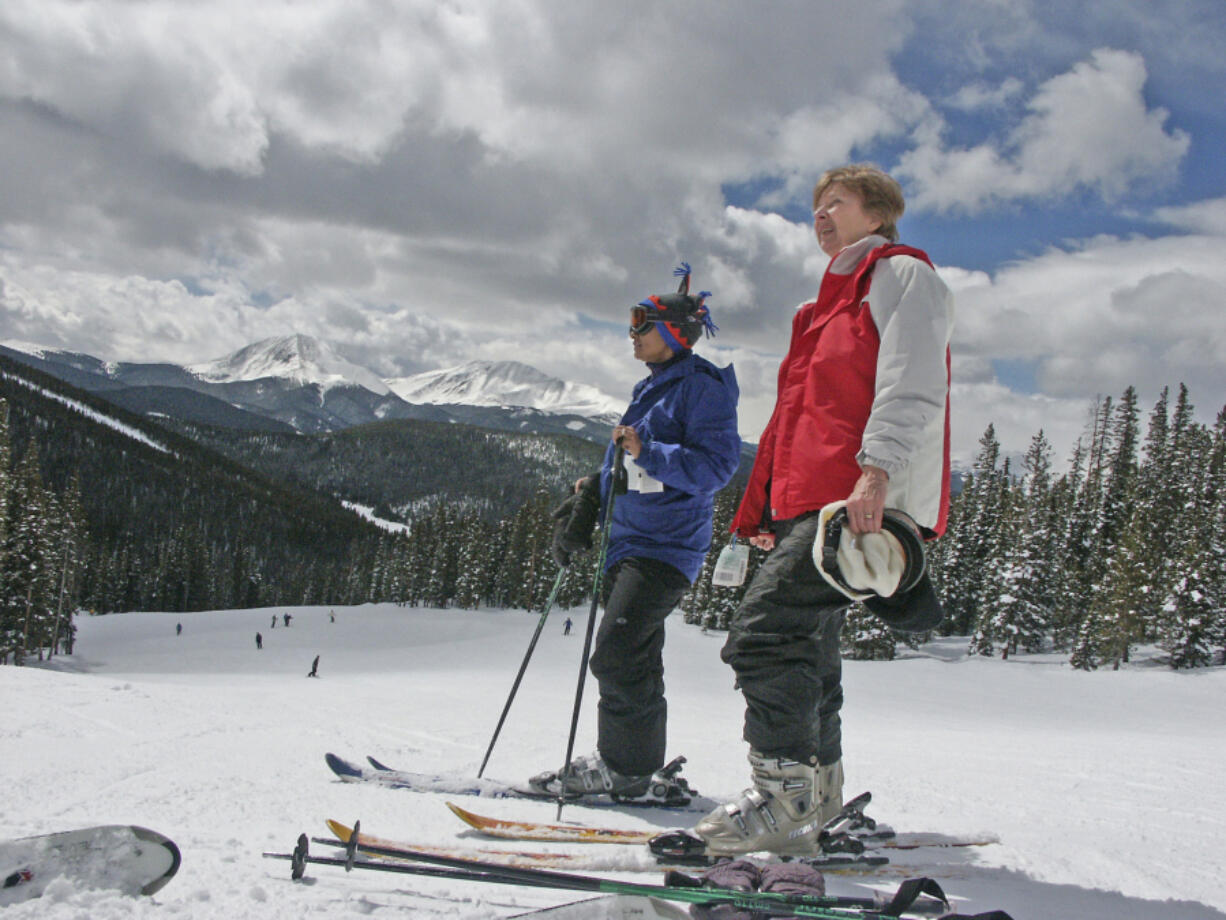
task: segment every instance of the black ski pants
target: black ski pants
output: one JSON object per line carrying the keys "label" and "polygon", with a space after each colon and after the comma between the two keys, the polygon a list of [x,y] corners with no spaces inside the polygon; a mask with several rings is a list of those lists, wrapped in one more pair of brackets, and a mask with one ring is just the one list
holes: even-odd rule
{"label": "black ski pants", "polygon": [[840,636],[849,600],[820,577],[812,558],[812,549],[819,522],[818,512],[812,512],[775,524],[776,543],[752,579],[734,616],[720,657],[733,668],[747,704],[743,737],[754,750],[771,757],[783,757],[810,764],[831,764],[841,759],[841,711],[842,702]]}
{"label": "black ski pants", "polygon": [[664,694],[664,621],[691,585],[687,577],[675,567],[651,558],[631,557],[617,561],[606,576],[607,591],[604,612],[595,639],[589,668],[599,683],[598,726],[598,751],[612,769],[629,776],[651,774],[665,763],[667,706]]}

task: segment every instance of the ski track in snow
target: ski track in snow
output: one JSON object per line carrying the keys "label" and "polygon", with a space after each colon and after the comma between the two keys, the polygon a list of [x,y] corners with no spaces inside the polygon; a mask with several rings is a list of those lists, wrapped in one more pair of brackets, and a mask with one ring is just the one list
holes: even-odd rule
{"label": "ski track in snow", "polygon": [[[481,840],[465,830],[435,795],[340,783],[322,762],[326,750],[360,763],[368,753],[401,770],[474,775],[539,614],[522,611],[442,611],[372,606],[291,608],[292,626],[269,629],[270,616],[286,609],[81,617],[76,655],[31,668],[0,667],[0,697],[4,705],[0,838],[111,823],[143,824],[175,839],[184,854],[179,875],[154,897],[134,899],[55,882],[42,899],[6,908],[3,920],[62,920],[349,917],[501,917],[587,897],[573,893],[313,867],[303,883],[290,882],[288,863],[262,859],[261,851],[289,852],[299,832],[325,837],[324,818],[361,822],[371,834],[426,844],[515,848],[516,844]],[[968,660],[962,640],[942,640],[895,662],[845,662],[844,740],[848,795],[872,789],[871,814],[901,830],[995,833],[1002,843],[978,849],[894,853],[895,866],[881,879],[830,875],[832,893],[861,894],[865,885],[892,889],[908,866],[941,880],[965,913],[999,907],[1023,918],[1226,920],[1226,791],[1220,777],[1226,742],[1221,716],[1226,668],[1176,674],[1140,661],[1118,672],[1076,673],[1057,656]],[[675,617],[669,622],[666,660],[670,715],[670,753],[687,755],[685,774],[701,794],[721,800],[737,794],[749,779],[740,732],[742,703],[714,640]],[[485,775],[511,781],[561,764],[583,635],[561,636],[566,611],[555,612],[547,625]],[[567,805],[563,820],[623,827],[669,826],[676,817],[644,809],[596,809]],[[480,812],[553,821],[553,803],[468,798]],[[576,752],[594,747],[596,684],[588,680]],[[629,848],[603,849],[608,865],[626,865]],[[602,848],[570,843],[556,848],[601,858]],[[319,680],[303,679],[315,654],[321,655]],[[609,876],[654,882],[658,876],[613,871]]]}

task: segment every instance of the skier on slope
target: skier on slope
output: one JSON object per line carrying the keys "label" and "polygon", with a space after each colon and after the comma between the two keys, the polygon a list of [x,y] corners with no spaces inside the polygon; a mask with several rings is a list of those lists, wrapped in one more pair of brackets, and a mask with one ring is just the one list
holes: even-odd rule
{"label": "skier on slope", "polygon": [[732,367],[720,368],[691,351],[698,338],[715,329],[704,301],[709,294],[690,295],[688,264],[674,272],[682,279],[677,293],[651,296],[632,307],[630,332],[635,358],[646,363],[651,373],[635,386],[630,405],[615,428],[600,473],[583,479],[556,513],[554,556],[563,567],[575,551],[588,547],[602,504],[610,501],[617,444],[623,448],[628,491],[615,497],[609,530],[603,592],[604,609],[589,666],[599,685],[597,750],[589,756],[574,758],[565,770],[542,773],[530,781],[534,788],[552,795],[612,794],[631,798],[646,793],[653,773],[665,764],[666,720],[663,673],[664,621],[697,576],[711,542],[713,495],[729,481],[738,466],[740,447],[736,411],[739,390]]}
{"label": "skier on slope", "polygon": [[[942,613],[923,570],[923,537],[932,538],[944,531],[948,506],[949,456],[949,344],[953,319],[953,298],[922,251],[893,245],[905,203],[899,183],[873,166],[848,166],[826,172],[814,189],[814,222],[818,244],[831,259],[815,301],[802,305],[795,315],[790,348],[780,368],[777,405],[760,441],[747,489],[733,522],[734,531],[768,553],[734,614],[721,656],[734,670],[747,704],[743,737],[749,744],[753,786],[700,821],[694,829],[714,855],[768,850],[793,854],[814,853],[822,824],[839,813],[842,803],[840,630],[853,596],[894,628],[921,632],[936,626]],[[884,565],[871,565],[869,547],[881,548]]]}

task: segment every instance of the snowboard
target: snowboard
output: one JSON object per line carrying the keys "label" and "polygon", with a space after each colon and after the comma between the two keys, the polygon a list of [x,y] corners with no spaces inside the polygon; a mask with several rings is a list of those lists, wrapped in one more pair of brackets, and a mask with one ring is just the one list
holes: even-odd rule
{"label": "snowboard", "polygon": [[167,837],[146,828],[129,825],[106,825],[0,842],[0,907],[42,896],[51,881],[61,877],[82,888],[115,889],[131,895],[150,895],[161,889],[178,871],[182,859],[178,847]]}

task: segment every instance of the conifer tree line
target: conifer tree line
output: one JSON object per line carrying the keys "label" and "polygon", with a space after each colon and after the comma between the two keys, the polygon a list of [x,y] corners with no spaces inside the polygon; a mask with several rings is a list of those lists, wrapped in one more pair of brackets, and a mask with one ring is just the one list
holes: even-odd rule
{"label": "conifer tree line", "polygon": [[[1033,438],[1018,471],[1004,458],[992,425],[984,432],[971,474],[952,503],[947,534],[930,546],[928,566],[947,615],[938,631],[941,635],[969,636],[971,654],[1008,656],[1045,651],[1063,652],[1077,669],[1119,668],[1140,644],[1158,646],[1174,669],[1205,666],[1226,657],[1226,407],[1211,427],[1195,422],[1189,391],[1182,384],[1171,407],[1169,390],[1163,390],[1142,431],[1136,390],[1130,386],[1118,399],[1100,399],[1064,473],[1054,472],[1051,446],[1041,430]],[[711,587],[709,575],[740,496],[727,489],[716,501],[716,540],[701,577],[684,602],[687,621],[724,629],[745,588]],[[900,638],[914,645],[923,637],[898,637],[860,605],[852,606],[843,635],[845,657],[893,659]],[[765,554],[753,550],[748,581]]]}
{"label": "conifer tree line", "polygon": [[[1135,387],[1096,402],[1092,419],[1063,473],[1054,471],[1051,445],[1040,430],[1016,471],[1004,457],[992,425],[984,432],[972,470],[953,501],[946,536],[930,545],[928,565],[947,617],[936,632],[945,636],[968,636],[971,654],[1009,656],[1046,651],[1064,652],[1077,668],[1120,667],[1140,644],[1159,646],[1176,669],[1206,666],[1226,653],[1226,408],[1211,427],[1195,422],[1189,391],[1181,384],[1173,406],[1164,389],[1142,430]],[[512,518],[491,524],[459,505],[440,505],[412,523],[411,536],[390,539],[369,577],[370,598],[426,606],[542,609],[558,571],[549,553],[552,524],[548,511],[562,496],[541,491]],[[765,553],[752,549],[746,582],[738,588],[714,587],[710,578],[744,488],[740,481],[716,495],[713,544],[698,578],[681,603],[685,622],[725,630]],[[860,605],[851,607],[843,637],[845,657],[893,659],[899,640],[915,646],[927,636],[898,636]],[[595,552],[578,556],[564,575],[558,606],[568,608],[590,601]]]}
{"label": "conifer tree line", "polygon": [[1035,435],[1018,471],[1002,459],[993,427],[983,433],[971,476],[952,507],[949,532],[935,545],[930,562],[947,615],[942,633],[971,636],[971,653],[1003,656],[1047,650],[1063,651],[1076,668],[1120,667],[1140,644],[1159,646],[1174,669],[1208,666],[1226,647],[1226,408],[1211,427],[1195,422],[1189,391],[1182,384],[1171,407],[1169,390],[1163,390],[1142,430],[1136,391],[1131,386],[1117,399],[1099,399],[1086,433],[1074,450],[1067,472],[1053,472],[1050,446],[1041,431]]}
{"label": "conifer tree line", "polygon": [[[580,553],[561,574],[550,553],[554,509],[565,489],[540,489],[508,516],[492,521],[486,507],[443,499],[422,506],[401,532],[383,532],[344,513],[320,520],[302,513],[303,495],[279,493],[271,484],[260,497],[217,484],[167,497],[153,487],[161,474],[151,464],[109,470],[104,481],[88,463],[98,444],[82,445],[73,468],[40,453],[39,442],[80,436],[46,415],[25,417],[26,437],[10,440],[8,408],[0,398],[0,664],[72,649],[72,611],[164,610],[181,611],[288,605],[384,602],[439,608],[543,609],[560,575],[559,610],[589,603],[597,552]],[[1120,667],[1140,644],[1160,646],[1174,669],[1207,666],[1226,651],[1226,408],[1211,427],[1195,422],[1188,388],[1181,385],[1172,406],[1165,390],[1142,427],[1135,389],[1099,401],[1064,473],[1054,472],[1051,446],[1039,431],[1017,470],[1004,458],[992,425],[985,431],[971,472],[952,503],[948,532],[931,546],[927,563],[947,613],[938,634],[969,637],[972,654],[1009,656],[1055,650],[1081,668]],[[713,587],[710,577],[744,487],[739,481],[715,496],[715,537],[701,574],[681,604],[686,622],[724,630],[765,554],[753,549],[745,586]],[[917,642],[925,637],[899,637],[857,604],[844,631],[845,656],[892,659],[899,641]],[[145,450],[124,442],[125,462]],[[149,511],[175,501],[174,516]]]}
{"label": "conifer tree line", "polygon": [[60,650],[71,654],[75,633],[72,617],[84,546],[79,482],[74,479],[60,496],[42,487],[37,453],[32,444],[14,463],[8,433],[8,406],[0,399],[0,664],[22,664],[31,654],[39,659]]}

